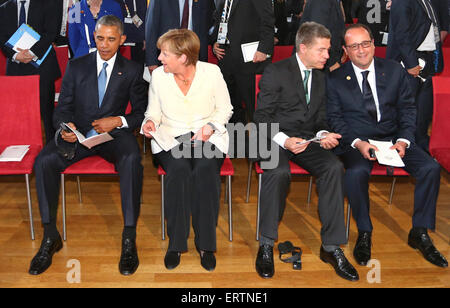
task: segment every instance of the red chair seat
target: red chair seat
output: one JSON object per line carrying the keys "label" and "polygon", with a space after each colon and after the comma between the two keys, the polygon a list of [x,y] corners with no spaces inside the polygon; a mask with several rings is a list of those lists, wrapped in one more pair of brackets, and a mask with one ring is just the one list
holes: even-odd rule
{"label": "red chair seat", "polygon": [[208,47],[208,63],[216,64],[216,65],[218,64],[218,60],[216,56],[214,54],[212,50],[212,46],[210,44]]}
{"label": "red chair seat", "polygon": [[292,52],[294,47],[293,45],[289,45],[285,46],[274,46],[274,53],[272,57],[272,62],[274,63],[284,59],[288,58],[292,56]]}
{"label": "red chair seat", "polygon": [[[382,176],[386,176],[388,175],[387,170],[388,167],[377,163],[375,163],[372,170],[371,175]],[[393,169],[394,171],[393,176],[409,176],[409,173],[407,172],[402,168],[395,168]]]}
{"label": "red chair seat", "polygon": [[[42,146],[38,145],[32,145],[27,153],[21,162],[0,162],[0,175],[14,175],[31,174],[33,170],[33,167],[36,156],[38,155],[42,148]],[[0,145],[0,154],[5,148],[10,145]]]}
{"label": "red chair seat", "polygon": [[[298,175],[309,175],[309,172],[307,171],[303,168],[291,161],[289,162],[291,174]],[[262,174],[263,172],[263,170],[261,168],[259,163],[256,163],[255,165],[255,169],[257,174]]]}
{"label": "red chair seat", "polygon": [[0,51],[0,76],[5,75],[6,73],[6,64],[7,60],[2,51]]}
{"label": "red chair seat", "polygon": [[[220,171],[220,176],[230,176],[234,175],[234,168],[232,164],[231,159],[227,157],[224,161]],[[158,175],[166,175],[166,173],[164,169],[163,169],[160,164],[158,167]]]}
{"label": "red chair seat", "polygon": [[70,166],[62,173],[66,175],[69,174],[117,174],[114,164],[107,161],[99,156],[90,156]]}

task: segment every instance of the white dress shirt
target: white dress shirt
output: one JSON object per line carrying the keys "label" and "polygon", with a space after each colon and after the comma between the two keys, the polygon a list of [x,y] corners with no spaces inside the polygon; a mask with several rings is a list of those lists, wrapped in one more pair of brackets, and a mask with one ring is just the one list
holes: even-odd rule
{"label": "white dress shirt", "polygon": [[[184,95],[176,82],[173,74],[164,72],[163,65],[154,70],[152,74],[152,81],[149,90],[149,102],[142,125],[144,125],[150,119],[155,125],[157,130],[170,137],[177,137],[191,132],[195,134],[206,124],[210,123],[215,126],[215,131],[208,141],[215,145],[220,151],[226,154],[228,152],[229,140],[228,132],[225,126],[232,114],[232,107],[228,89],[221,72],[218,66],[209,63],[198,61],[196,65],[196,70],[194,78],[186,95]],[[152,152],[155,154],[164,150],[152,139],[151,144]]]}
{"label": "white dress shirt", "polygon": [[[381,118],[381,114],[380,109],[376,83],[376,75],[374,61],[373,59],[372,62],[368,68],[366,69],[362,69],[356,66],[352,63],[352,64],[357,80],[359,86],[362,93],[363,88],[362,87],[363,77],[362,72],[366,71],[370,71],[367,77],[372,92],[376,107],[377,115],[377,122],[380,122]],[[406,143],[409,148],[410,143],[411,142],[406,139],[402,138],[400,138],[396,141],[402,141]],[[356,142],[362,140],[358,138],[352,142],[351,146],[354,148],[356,147],[354,146]]]}
{"label": "white dress shirt", "polygon": [[[302,62],[297,53],[296,54],[295,53],[296,57],[298,63],[302,78],[302,82],[304,80],[305,76],[305,70],[309,70],[311,72],[310,73],[307,86],[309,95],[311,96],[311,90],[313,74],[312,73],[312,69],[307,69],[305,65]],[[278,145],[284,149],[285,149],[284,145],[287,139],[291,138],[285,134],[286,133],[280,132],[273,137],[273,141],[278,144]],[[322,135],[323,133],[327,133],[329,131],[321,130],[323,131],[319,131],[316,135],[318,137]],[[299,84],[298,87],[303,87],[303,84]]]}
{"label": "white dress shirt", "polygon": [[[115,62],[115,61],[117,57],[117,53],[109,60],[108,61],[104,61],[100,56],[98,52],[96,52],[97,61],[97,79],[100,74],[103,68],[103,64],[104,62],[108,63],[108,65],[106,69],[107,75],[107,79],[105,88],[105,92],[106,92]],[[128,128],[128,125],[126,119],[122,116],[118,116],[121,118],[122,122],[122,126],[117,128]]]}

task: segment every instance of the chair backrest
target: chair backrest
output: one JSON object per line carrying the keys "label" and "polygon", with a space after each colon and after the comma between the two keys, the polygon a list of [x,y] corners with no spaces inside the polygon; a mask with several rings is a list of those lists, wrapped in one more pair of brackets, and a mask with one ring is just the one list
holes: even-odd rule
{"label": "chair backrest", "polygon": [[42,146],[42,136],[40,110],[39,87],[39,76],[0,76],[0,144],[11,145],[38,145]]}
{"label": "chair backrest", "polygon": [[257,107],[257,97],[260,90],[259,85],[260,80],[262,76],[261,74],[256,74],[255,77],[255,111]]}
{"label": "chair backrest", "polygon": [[272,63],[274,63],[287,58],[291,57],[294,46],[292,45],[289,45],[285,46],[274,46],[274,53],[272,57]]}
{"label": "chair backrest", "polygon": [[212,46],[210,44],[208,47],[208,62],[214,64],[218,65],[218,60],[216,56],[214,54],[212,50]]}
{"label": "chair backrest", "polygon": [[450,131],[450,86],[450,77],[445,77],[439,76],[437,77],[433,77],[433,85],[434,105],[432,127],[429,146],[431,154],[433,154],[433,149],[438,148],[450,148],[450,140],[447,135]]}
{"label": "chair backrest", "polygon": [[381,46],[377,46],[375,49],[375,56],[381,58],[386,58],[386,53],[387,47]]}
{"label": "chair backrest", "polygon": [[66,69],[69,59],[69,51],[68,46],[59,46],[54,48],[56,53],[58,64],[60,68],[61,72],[61,77],[55,81],[55,93],[60,93],[61,86],[62,82],[62,79],[65,73]]}
{"label": "chair backrest", "polygon": [[5,56],[1,50],[0,51],[0,76],[4,76],[6,73],[6,62],[7,60]]}
{"label": "chair backrest", "polygon": [[443,76],[450,77],[450,46],[447,46],[442,48],[444,61],[444,67],[443,72],[438,76]]}
{"label": "chair backrest", "polygon": [[120,48],[120,52],[122,56],[130,60],[131,60],[131,47],[129,46],[121,46]]}

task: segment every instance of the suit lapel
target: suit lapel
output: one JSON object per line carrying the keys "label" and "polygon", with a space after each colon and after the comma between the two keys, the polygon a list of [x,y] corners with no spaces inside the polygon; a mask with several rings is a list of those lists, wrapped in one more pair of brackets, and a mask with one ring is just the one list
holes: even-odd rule
{"label": "suit lapel", "polygon": [[352,95],[354,104],[359,104],[362,108],[366,109],[365,108],[363,101],[363,96],[354,71],[353,67],[349,61],[345,68],[344,78],[346,79],[343,81],[345,85]]}
{"label": "suit lapel", "polygon": [[376,58],[374,58],[375,63],[376,85],[377,91],[377,95],[381,117],[382,119],[383,115],[384,101],[387,83],[386,76],[385,68],[382,62],[380,61]]}
{"label": "suit lapel", "polygon": [[319,108],[321,103],[322,103],[320,99],[321,95],[319,93],[324,90],[320,88],[324,85],[321,85],[320,80],[318,74],[319,74],[317,70],[313,68],[311,75],[312,81],[311,85],[310,102],[308,106],[310,114],[314,114],[314,111]]}
{"label": "suit lapel", "polygon": [[200,20],[199,14],[200,8],[200,4],[198,0],[193,0],[192,3],[192,25],[194,32],[197,28],[197,23],[196,25],[197,20]]}
{"label": "suit lapel", "polygon": [[[113,89],[118,89],[121,82],[124,77],[123,70],[123,59],[120,53],[118,51],[117,56],[114,65],[105,93],[102,104],[100,109],[104,109],[105,108],[113,102],[113,98],[112,93],[113,93]],[[98,90],[98,85],[97,88]]]}
{"label": "suit lapel", "polygon": [[179,1],[177,0],[169,0],[169,5],[173,7],[170,10],[170,11],[175,12],[176,19],[178,23],[178,27],[180,27],[180,22],[181,18],[180,13]]}
{"label": "suit lapel", "polygon": [[300,103],[306,108],[308,108],[306,101],[306,95],[303,86],[303,82],[301,72],[295,55],[290,58],[290,69],[291,73],[290,76],[292,76],[292,83],[293,87],[297,90],[298,95],[300,99]]}
{"label": "suit lapel", "polygon": [[230,15],[230,20],[231,18],[234,14],[236,10],[236,8],[240,0],[233,0],[233,2]]}

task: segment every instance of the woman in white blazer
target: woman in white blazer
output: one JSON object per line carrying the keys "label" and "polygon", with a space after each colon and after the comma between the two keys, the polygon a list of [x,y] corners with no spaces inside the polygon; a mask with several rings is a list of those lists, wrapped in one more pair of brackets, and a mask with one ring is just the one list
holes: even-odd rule
{"label": "woman in white blazer", "polygon": [[163,65],[153,71],[151,85],[149,91],[149,102],[142,128],[142,134],[151,139],[152,151],[157,161],[166,170],[164,193],[169,245],[164,261],[167,269],[172,269],[179,265],[181,253],[187,251],[187,240],[189,236],[191,214],[196,247],[199,252],[202,266],[209,271],[215,270],[216,262],[214,254],[216,250],[216,230],[220,201],[220,169],[228,149],[229,137],[225,126],[232,114],[232,107],[227,87],[219,68],[215,65],[198,61],[200,42],[196,34],[188,29],[178,29],[169,31],[158,39],[157,47],[162,51],[158,59]]}

